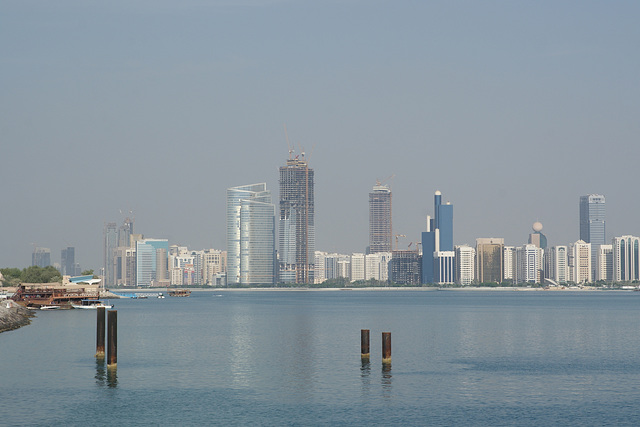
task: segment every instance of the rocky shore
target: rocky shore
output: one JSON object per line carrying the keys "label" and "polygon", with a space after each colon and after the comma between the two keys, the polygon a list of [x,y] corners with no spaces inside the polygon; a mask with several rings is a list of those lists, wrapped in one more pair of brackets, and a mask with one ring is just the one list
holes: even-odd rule
{"label": "rocky shore", "polygon": [[14,303],[3,300],[4,301],[0,301],[0,333],[3,332],[19,328],[26,325],[30,324],[31,318],[35,316],[31,311]]}

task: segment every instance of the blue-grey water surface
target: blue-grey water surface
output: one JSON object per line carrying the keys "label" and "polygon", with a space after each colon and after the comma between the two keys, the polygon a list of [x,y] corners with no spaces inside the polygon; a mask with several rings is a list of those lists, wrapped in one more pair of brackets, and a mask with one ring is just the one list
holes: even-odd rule
{"label": "blue-grey water surface", "polygon": [[[118,368],[112,372],[95,360],[96,311],[85,310],[38,312],[31,326],[0,334],[0,425],[484,425],[640,425],[640,293],[622,292],[362,291],[214,291],[193,293],[190,298],[114,300],[118,314]],[[371,363],[363,365],[360,357],[360,329],[371,329]],[[392,332],[392,365],[381,364],[381,332]]]}

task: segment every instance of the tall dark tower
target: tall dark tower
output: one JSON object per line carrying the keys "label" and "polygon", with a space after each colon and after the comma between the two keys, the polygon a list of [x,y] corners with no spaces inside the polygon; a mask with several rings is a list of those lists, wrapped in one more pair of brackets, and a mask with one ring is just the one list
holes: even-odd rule
{"label": "tall dark tower", "polygon": [[279,281],[285,283],[296,283],[300,284],[313,283],[314,276],[315,246],[314,205],[314,171],[308,167],[308,163],[303,153],[299,156],[292,157],[290,150],[290,156],[285,165],[279,168],[280,177],[279,182],[280,186],[279,243]]}
{"label": "tall dark tower", "polygon": [[392,252],[392,193],[388,186],[382,185],[378,180],[369,196],[369,253],[388,252]]}

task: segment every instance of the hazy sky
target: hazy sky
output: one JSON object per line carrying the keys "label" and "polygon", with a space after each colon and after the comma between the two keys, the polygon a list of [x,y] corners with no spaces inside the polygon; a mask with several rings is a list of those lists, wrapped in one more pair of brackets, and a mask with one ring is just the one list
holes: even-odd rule
{"label": "hazy sky", "polygon": [[59,262],[62,247],[76,246],[76,260],[84,268],[101,268],[104,222],[120,222],[132,209],[136,232],[196,249],[225,248],[225,194],[228,187],[265,181],[278,201],[278,169],[289,155],[282,125],[286,123],[291,142],[311,153],[310,164],[315,170],[317,250],[345,252],[363,251],[368,243],[368,193],[377,180],[395,174],[392,184],[394,233],[405,234],[400,246],[419,240],[427,215],[433,215],[433,193],[439,189],[454,206],[454,243],[474,243],[477,237],[504,237],[511,246],[525,243],[533,221],[542,221],[550,246],[578,240],[578,196],[596,192],[607,196],[607,239],[622,234],[640,235],[638,185],[640,119],[640,3],[636,1],[320,1],[85,1],[55,1],[4,0],[0,2],[0,186],[2,196],[0,266],[28,267],[34,244],[51,249],[53,262]]}

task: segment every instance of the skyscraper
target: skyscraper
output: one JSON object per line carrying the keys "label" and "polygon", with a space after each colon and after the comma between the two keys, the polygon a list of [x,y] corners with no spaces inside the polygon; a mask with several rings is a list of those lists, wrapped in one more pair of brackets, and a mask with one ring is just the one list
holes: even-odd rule
{"label": "skyscraper", "polygon": [[266,187],[265,183],[254,184],[227,189],[227,271],[228,283],[251,284],[274,284],[276,279],[275,246],[275,206],[272,202],[271,193]]}
{"label": "skyscraper", "polygon": [[74,276],[76,275],[75,251],[75,247],[69,247],[61,250],[61,272],[63,275]]}
{"label": "skyscraper", "polygon": [[36,266],[44,268],[51,265],[51,261],[50,250],[49,248],[35,247],[32,256],[32,266]]}
{"label": "skyscraper", "polygon": [[599,246],[606,243],[605,199],[605,195],[594,194],[590,194],[580,197],[580,240],[591,244],[591,252],[592,278],[596,277],[597,256],[599,252]]}
{"label": "skyscraper", "polygon": [[315,255],[314,197],[314,171],[308,165],[303,152],[301,156],[290,157],[287,161],[285,166],[280,167],[279,238],[279,280],[284,283],[313,283]]}
{"label": "skyscraper", "polygon": [[116,250],[118,242],[117,235],[117,224],[113,222],[105,224],[103,233],[104,241],[104,256],[103,261],[104,273],[104,284],[107,286],[113,286],[116,284],[115,280],[115,265]]}
{"label": "skyscraper", "polygon": [[612,242],[613,250],[613,281],[618,282],[631,282],[635,280],[640,280],[640,237],[628,235],[613,238]]}
{"label": "skyscraper", "polygon": [[453,205],[448,202],[445,204],[441,204],[441,191],[436,191],[434,197],[434,218],[427,217],[427,231],[422,233],[422,246],[423,250],[422,263],[422,275],[421,282],[425,284],[437,282],[435,275],[435,266],[437,262],[438,253],[445,252],[450,252],[454,250],[453,243]]}
{"label": "skyscraper", "polygon": [[369,249],[368,253],[372,254],[380,252],[391,252],[392,248],[392,193],[388,186],[382,185],[378,180],[371,193],[369,193]]}

